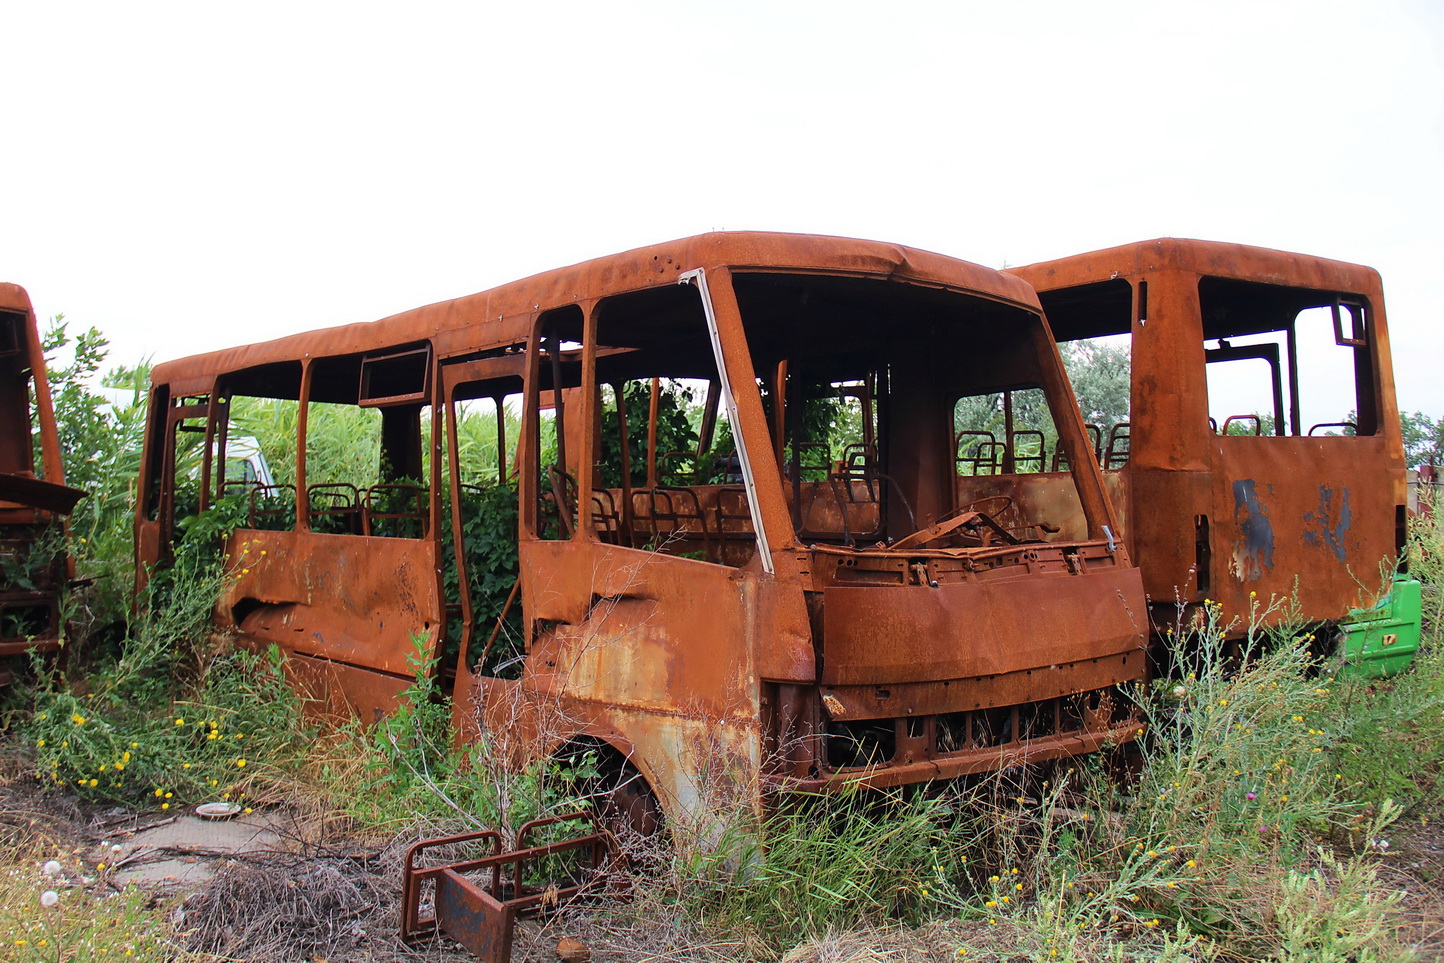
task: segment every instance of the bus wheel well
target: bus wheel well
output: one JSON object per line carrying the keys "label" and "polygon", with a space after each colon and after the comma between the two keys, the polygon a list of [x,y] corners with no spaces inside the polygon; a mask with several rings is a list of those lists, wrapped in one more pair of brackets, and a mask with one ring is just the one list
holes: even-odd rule
{"label": "bus wheel well", "polygon": [[574,738],[558,748],[552,756],[560,762],[578,763],[591,754],[595,760],[594,770],[579,784],[582,794],[588,798],[606,827],[624,841],[653,838],[663,830],[663,814],[659,800],[646,778],[622,750],[604,739],[589,736]]}

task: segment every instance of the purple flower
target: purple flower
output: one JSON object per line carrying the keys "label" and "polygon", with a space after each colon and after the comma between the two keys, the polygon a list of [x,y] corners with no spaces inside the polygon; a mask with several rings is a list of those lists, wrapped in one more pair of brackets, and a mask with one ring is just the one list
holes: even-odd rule
{"label": "purple flower", "polygon": [[1256,799],[1256,793],[1251,791],[1246,794],[1246,800],[1252,801]]}

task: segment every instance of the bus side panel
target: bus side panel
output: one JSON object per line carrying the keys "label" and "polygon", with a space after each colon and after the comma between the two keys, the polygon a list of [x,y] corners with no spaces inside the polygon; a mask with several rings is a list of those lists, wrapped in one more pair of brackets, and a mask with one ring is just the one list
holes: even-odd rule
{"label": "bus side panel", "polygon": [[[1212,571],[1198,572],[1201,554],[1197,542],[1198,532],[1205,531],[1212,512],[1211,472],[1143,469],[1130,465],[1119,470],[1119,476],[1126,484],[1126,500],[1131,521],[1122,534],[1141,570],[1148,599],[1162,618],[1158,631],[1176,619],[1179,606],[1203,601]],[[1201,563],[1209,563],[1205,554]]]}
{"label": "bus side panel", "polygon": [[1292,597],[1309,620],[1335,620],[1373,600],[1393,571],[1395,530],[1394,474],[1384,437],[1238,437],[1217,437],[1212,550],[1214,576],[1211,594],[1229,612],[1247,618],[1251,592],[1265,605],[1271,596]]}
{"label": "bus side panel", "polygon": [[[730,784],[758,787],[760,715],[755,665],[751,651],[752,625],[761,614],[748,605],[741,583],[753,574],[701,561],[589,542],[527,541],[521,545],[524,601],[535,630],[521,687],[526,698],[553,710],[530,714],[547,720],[556,731],[534,733],[536,751],[547,751],[573,731],[610,735],[633,750],[640,771],[647,773],[665,810],[673,817],[694,813],[714,787],[698,785],[697,774],[717,771]],[[768,639],[767,627],[758,627],[757,638]]]}
{"label": "bus side panel", "polygon": [[[285,651],[339,663],[407,680],[416,673],[408,658],[417,652],[412,638],[427,639],[422,654],[432,655],[442,618],[436,571],[436,548],[430,540],[250,530],[235,531],[228,542],[230,574],[234,577],[218,603],[217,622],[240,630],[243,641],[255,645],[276,644]],[[340,677],[344,689],[352,687],[348,674]],[[358,705],[375,700],[360,699]]]}

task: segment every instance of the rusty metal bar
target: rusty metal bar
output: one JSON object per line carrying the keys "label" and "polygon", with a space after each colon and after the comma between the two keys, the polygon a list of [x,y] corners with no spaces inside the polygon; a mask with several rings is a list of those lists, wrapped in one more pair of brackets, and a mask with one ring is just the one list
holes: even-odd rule
{"label": "rusty metal bar", "polygon": [[[611,834],[600,826],[594,813],[587,811],[529,821],[518,830],[513,848],[502,852],[500,833],[490,830],[425,840],[412,846],[405,858],[402,883],[401,938],[408,943],[443,932],[487,963],[505,963],[510,959],[514,925],[518,918],[554,911],[579,898],[600,896],[625,897],[630,889],[626,861]],[[546,858],[573,852],[586,852],[589,860],[582,878],[557,879],[543,884],[527,884],[526,867]],[[490,844],[491,852],[482,857],[428,867],[418,866],[421,856],[428,850],[444,846],[479,842]],[[549,843],[529,845],[530,838],[538,829],[570,822],[586,822],[592,831]],[[433,914],[422,916],[423,883],[434,883]]]}

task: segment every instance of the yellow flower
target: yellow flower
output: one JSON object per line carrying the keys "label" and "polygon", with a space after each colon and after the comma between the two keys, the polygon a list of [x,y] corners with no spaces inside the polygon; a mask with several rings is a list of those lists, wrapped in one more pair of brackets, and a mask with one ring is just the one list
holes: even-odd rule
{"label": "yellow flower", "polygon": [[94,778],[91,778],[88,783],[89,787],[93,788],[98,785],[98,780]]}
{"label": "yellow flower", "polygon": [[1219,699],[1219,706],[1226,707],[1230,704],[1228,699]]}
{"label": "yellow flower", "polygon": [[997,901],[993,900],[987,900],[984,905],[988,908],[993,908],[998,905]]}
{"label": "yellow flower", "polygon": [[46,741],[42,738],[37,741],[37,747],[45,747]]}
{"label": "yellow flower", "polygon": [[247,764],[247,760],[243,758],[237,760],[235,764],[239,768],[244,768]]}
{"label": "yellow flower", "polygon": [[1016,891],[1022,891],[1024,887],[1022,883],[1017,883],[1014,887]]}
{"label": "yellow flower", "polygon": [[1196,868],[1197,864],[1195,859],[1188,860],[1186,865],[1190,868]]}
{"label": "yellow flower", "polygon": [[166,802],[168,803],[163,803],[161,807],[163,811],[164,810],[168,810],[170,807],[170,803]]}
{"label": "yellow flower", "polygon": [[178,717],[174,719],[174,725],[180,726],[185,724],[185,719],[182,717]]}
{"label": "yellow flower", "polygon": [[160,798],[164,795],[164,790],[158,786],[154,791],[154,795],[156,798]]}
{"label": "yellow flower", "polygon": [[76,713],[71,716],[72,723],[76,725],[82,725],[86,722],[86,718],[82,715]]}

